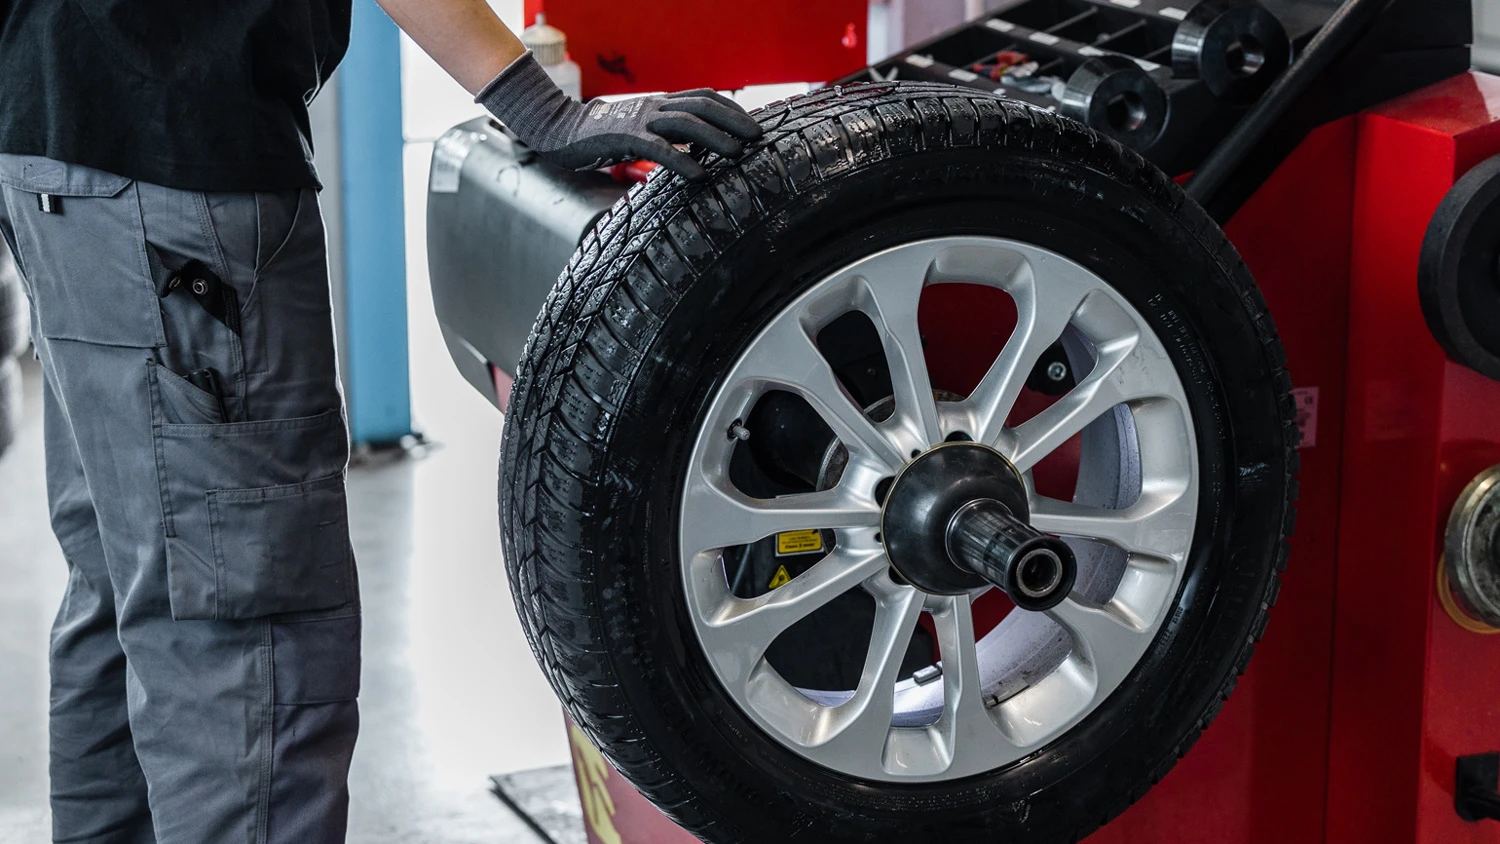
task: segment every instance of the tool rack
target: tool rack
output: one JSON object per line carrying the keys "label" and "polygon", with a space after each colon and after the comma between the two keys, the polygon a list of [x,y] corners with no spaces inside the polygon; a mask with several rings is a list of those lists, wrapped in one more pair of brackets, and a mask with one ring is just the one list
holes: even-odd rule
{"label": "tool rack", "polygon": [[[900,79],[944,82],[993,92],[1076,118],[1140,151],[1170,173],[1190,171],[1239,120],[1331,16],[1336,4],[1231,2],[1176,0],[1013,0],[984,17],[936,37],[840,81],[845,84],[861,81]],[[1007,53],[1023,53],[1036,66],[1027,79],[1051,81],[1049,86],[1009,84],[1018,81],[984,73],[985,67]],[[1217,60],[1230,75],[1225,83],[1200,69]]]}

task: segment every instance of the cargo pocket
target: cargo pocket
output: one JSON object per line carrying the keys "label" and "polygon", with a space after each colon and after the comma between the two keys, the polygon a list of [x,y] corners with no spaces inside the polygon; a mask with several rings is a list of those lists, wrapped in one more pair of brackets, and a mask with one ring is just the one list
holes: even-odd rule
{"label": "cargo pocket", "polygon": [[159,347],[165,343],[163,324],[145,247],[144,225],[134,180],[95,169],[32,156],[0,156],[0,176],[14,229],[16,251],[36,305],[40,335],[47,338],[135,348]]}
{"label": "cargo pocket", "polygon": [[353,604],[357,597],[354,559],[349,539],[344,471],[348,454],[347,436],[341,412],[333,411],[298,419],[226,424],[173,424],[160,417],[155,427],[158,470],[165,520],[169,590],[172,614],[177,620],[246,620],[276,615],[327,610]]}
{"label": "cargo pocket", "polygon": [[266,840],[273,842],[343,842],[346,838],[347,779],[359,731],[360,617],[341,614],[337,618],[271,624],[274,696],[273,751],[268,777]]}
{"label": "cargo pocket", "polygon": [[194,424],[220,424],[228,421],[221,404],[225,397],[212,395],[161,364],[147,360],[148,382],[152,395],[154,412],[163,422]]}
{"label": "cargo pocket", "polygon": [[360,690],[362,621],[358,614],[348,616],[271,625],[274,672],[274,702],[280,706],[305,706],[349,701],[357,698]]}

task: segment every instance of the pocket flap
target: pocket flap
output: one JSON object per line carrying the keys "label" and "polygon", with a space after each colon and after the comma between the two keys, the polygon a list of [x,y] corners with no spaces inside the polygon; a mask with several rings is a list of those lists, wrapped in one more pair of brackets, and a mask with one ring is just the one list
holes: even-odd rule
{"label": "pocket flap", "polygon": [[344,478],[340,475],[306,483],[270,488],[208,491],[207,496],[217,577],[217,618],[246,619],[335,608],[349,604],[355,599],[353,559],[349,543]]}
{"label": "pocket flap", "polygon": [[174,479],[197,491],[224,488],[224,478],[234,478],[237,489],[281,486],[328,476],[344,469],[348,456],[347,436],[340,411],[333,410],[314,416],[294,419],[223,424],[161,424],[158,431],[166,463]]}
{"label": "pocket flap", "polygon": [[362,622],[359,615],[271,625],[274,673],[274,700],[277,705],[312,705],[356,700],[360,689],[360,645]]}
{"label": "pocket flap", "polygon": [[32,193],[71,196],[113,197],[125,189],[131,182],[130,178],[83,166],[70,164],[36,156],[0,156],[0,181],[17,189]]}

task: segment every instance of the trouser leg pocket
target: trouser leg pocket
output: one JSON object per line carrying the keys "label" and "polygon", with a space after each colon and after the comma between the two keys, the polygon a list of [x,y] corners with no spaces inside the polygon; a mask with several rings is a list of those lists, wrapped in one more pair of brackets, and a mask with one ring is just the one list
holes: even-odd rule
{"label": "trouser leg pocket", "polygon": [[173,617],[179,620],[245,620],[283,614],[322,611],[353,604],[358,599],[354,560],[349,538],[344,471],[349,450],[342,414],[335,410],[314,416],[292,419],[228,424],[176,424],[166,421],[159,401],[154,432],[165,524],[169,595]]}
{"label": "trouser leg pocket", "polygon": [[206,492],[217,581],[217,617],[240,619],[324,609],[348,604],[354,600],[352,558],[349,542],[344,479],[341,474],[305,482],[263,488],[210,490]]}
{"label": "trouser leg pocket", "polygon": [[274,734],[266,844],[303,844],[345,841],[348,798],[346,781],[359,726],[357,699],[360,679],[360,617],[340,615],[334,618],[270,624],[274,673]]}
{"label": "trouser leg pocket", "polygon": [[34,156],[0,155],[0,193],[10,217],[8,239],[13,241],[36,309],[38,333],[45,338],[130,348],[156,348],[166,343],[163,325],[148,266],[138,184],[127,177]]}

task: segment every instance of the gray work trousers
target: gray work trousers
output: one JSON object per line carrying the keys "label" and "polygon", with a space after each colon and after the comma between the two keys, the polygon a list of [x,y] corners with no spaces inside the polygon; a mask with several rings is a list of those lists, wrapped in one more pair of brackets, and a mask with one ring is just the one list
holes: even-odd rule
{"label": "gray work trousers", "polygon": [[54,841],[138,844],[315,844],[344,841],[347,815],[347,774],[358,728],[360,609],[345,494],[348,442],[336,362],[323,230],[315,192],[211,193],[175,190],[37,157],[0,155],[0,230],[16,255],[33,308],[33,335],[44,373],[46,459],[52,524],[70,569],[66,593],[51,636],[51,789]]}

